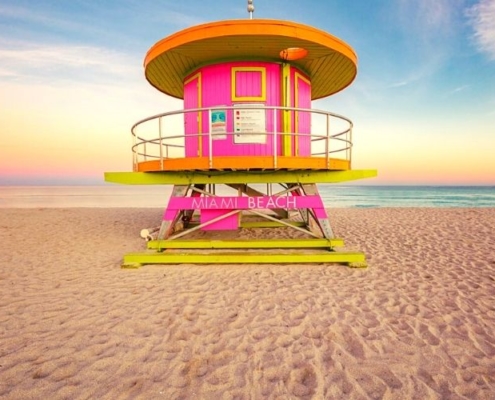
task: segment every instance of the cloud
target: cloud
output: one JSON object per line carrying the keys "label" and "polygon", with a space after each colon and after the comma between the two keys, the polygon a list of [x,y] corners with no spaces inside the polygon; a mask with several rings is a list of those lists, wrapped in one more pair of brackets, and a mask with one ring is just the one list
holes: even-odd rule
{"label": "cloud", "polygon": [[396,60],[397,71],[393,74],[394,78],[388,83],[384,85],[387,89],[397,89],[407,86],[411,91],[420,93],[423,89],[438,72],[442,70],[452,57],[458,52],[462,23],[462,5],[465,0],[397,0],[394,6],[390,6],[391,21],[396,31],[396,44],[400,45],[401,57]]}
{"label": "cloud", "polygon": [[39,8],[37,9],[33,7],[29,8],[9,5],[5,6],[0,5],[0,16],[14,21],[16,20],[26,22],[30,24],[39,24],[51,27],[51,28],[55,27],[71,31],[78,31],[85,28],[85,26],[79,23],[73,18],[67,18],[52,16]]}
{"label": "cloud", "polygon": [[467,13],[474,31],[474,39],[478,49],[481,52],[486,53],[491,60],[495,60],[495,0],[480,0],[480,2],[468,9]]}
{"label": "cloud", "polygon": [[447,94],[452,95],[454,94],[465,90],[469,88],[471,86],[469,85],[463,85],[461,86],[456,88],[452,90]]}
{"label": "cloud", "polygon": [[16,71],[6,68],[0,68],[0,81],[4,78],[15,78],[17,75]]}
{"label": "cloud", "polygon": [[29,20],[33,21],[42,22],[51,22],[49,19],[36,12],[33,12],[31,9],[27,8],[9,5],[8,6],[4,5],[0,5],[0,16],[13,19]]}
{"label": "cloud", "polygon": [[0,70],[0,79],[19,80],[28,80],[32,82],[42,82],[48,79],[52,81],[77,80],[88,81],[97,81],[101,79],[121,79],[131,75],[139,74],[139,64],[128,55],[101,47],[86,45],[50,44],[15,41],[9,42],[0,40],[0,58],[3,64]]}
{"label": "cloud", "polygon": [[168,23],[181,27],[185,27],[194,26],[206,21],[202,18],[198,18],[189,14],[186,14],[170,10],[163,16]]}
{"label": "cloud", "polygon": [[455,31],[455,23],[458,7],[461,0],[399,0],[398,14],[398,23],[405,29],[411,33],[414,33],[427,40],[449,36]]}
{"label": "cloud", "polygon": [[426,82],[426,81],[440,70],[446,59],[446,55],[440,54],[428,56],[424,55],[420,58],[418,55],[416,59],[420,61],[410,63],[408,67],[403,70],[397,80],[397,81],[384,85],[388,89],[396,89],[408,86],[411,95],[416,91],[420,91],[422,87],[422,83]]}
{"label": "cloud", "polygon": [[411,82],[409,81],[404,80],[404,81],[397,82],[390,85],[389,88],[395,88],[405,86],[409,84]]}

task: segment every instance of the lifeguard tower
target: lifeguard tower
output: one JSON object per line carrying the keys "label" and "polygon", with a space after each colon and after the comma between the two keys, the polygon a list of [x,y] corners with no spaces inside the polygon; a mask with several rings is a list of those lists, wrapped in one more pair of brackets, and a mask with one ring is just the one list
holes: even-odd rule
{"label": "lifeguard tower", "polygon": [[[159,91],[184,101],[184,109],[153,116],[136,123],[132,128],[133,172],[105,172],[105,180],[109,182],[144,185],[174,185],[159,228],[147,245],[147,251],[125,255],[123,265],[195,263],[343,263],[365,266],[365,255],[359,252],[338,251],[344,240],[335,237],[316,183],[337,183],[376,176],[376,170],[352,170],[352,122],[343,116],[311,108],[311,102],[334,94],[349,86],[356,76],[357,58],[352,48],[341,40],[316,28],[288,21],[253,19],[254,3],[248,0],[249,19],[217,21],[187,28],[157,42],[146,54],[144,65],[146,79]],[[242,235],[243,230],[260,229],[257,235]],[[207,235],[215,231],[214,240]]]}

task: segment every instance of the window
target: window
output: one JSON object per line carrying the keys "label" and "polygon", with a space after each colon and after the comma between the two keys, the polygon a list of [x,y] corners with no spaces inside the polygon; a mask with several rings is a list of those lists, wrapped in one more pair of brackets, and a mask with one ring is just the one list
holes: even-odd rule
{"label": "window", "polygon": [[232,101],[266,101],[266,68],[262,67],[233,67],[231,72],[232,80],[232,86],[231,90],[232,96]]}

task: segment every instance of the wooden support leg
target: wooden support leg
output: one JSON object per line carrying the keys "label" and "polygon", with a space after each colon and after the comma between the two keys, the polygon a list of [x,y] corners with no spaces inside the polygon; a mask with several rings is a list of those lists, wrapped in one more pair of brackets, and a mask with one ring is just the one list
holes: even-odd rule
{"label": "wooden support leg", "polygon": [[[308,209],[304,208],[298,208],[297,210],[306,226],[309,227],[310,221]],[[293,190],[291,192],[293,196],[303,196],[304,194],[299,184],[288,184],[288,187]]]}
{"label": "wooden support leg", "polygon": [[[328,216],[324,208],[312,209],[311,216],[314,217],[309,220],[317,222],[319,229],[323,234],[324,238],[330,239],[335,237],[329,221]],[[319,195],[319,193],[316,184],[303,184],[302,187],[305,194],[310,195]],[[310,228],[313,228],[310,224]]]}
{"label": "wooden support leg", "polygon": [[[160,240],[168,238],[173,232],[175,226],[177,222],[180,218],[183,213],[183,210],[169,210],[167,205],[167,208],[164,213],[162,221],[158,235],[158,239]],[[189,186],[187,185],[174,185],[172,193],[170,198],[169,203],[171,198],[176,197],[184,197],[187,193]]]}
{"label": "wooden support leg", "polygon": [[[192,210],[184,210],[182,218],[182,223],[183,221],[184,228],[187,228],[195,210],[191,209]],[[191,197],[198,197],[202,196],[200,191],[204,191],[206,185],[204,184],[195,184],[197,185],[193,185],[193,189],[191,195]],[[199,191],[195,191],[194,188],[201,190]]]}

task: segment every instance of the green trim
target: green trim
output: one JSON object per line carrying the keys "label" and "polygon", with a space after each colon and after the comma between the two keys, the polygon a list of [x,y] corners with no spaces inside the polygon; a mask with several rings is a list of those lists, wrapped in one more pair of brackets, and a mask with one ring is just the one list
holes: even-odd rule
{"label": "green trim", "polygon": [[[283,223],[272,221],[266,220],[264,221],[241,221],[240,226],[242,228],[270,228],[287,227],[287,224],[292,226],[299,227],[306,227],[307,225],[306,223],[299,221],[284,221],[287,223]],[[201,224],[197,221],[190,221],[188,224],[188,228],[192,228]]]}
{"label": "green trim", "polygon": [[225,249],[265,248],[326,248],[339,247],[344,245],[343,239],[288,239],[242,240],[157,240],[149,241],[147,244],[148,249]]}
{"label": "green trim", "polygon": [[201,172],[185,171],[141,172],[105,172],[105,181],[115,183],[133,185],[164,185],[173,184],[177,185],[198,184],[220,184],[237,183],[241,182],[247,184],[254,183],[339,183],[354,180],[369,178],[377,176],[377,170],[322,171],[304,170],[285,171],[281,170],[272,170],[263,172],[235,171],[209,171]]}
{"label": "green trim", "polygon": [[[267,221],[242,221],[241,224],[241,228],[267,228],[286,227],[287,225],[279,222],[271,221],[265,220]],[[307,225],[303,222],[295,221],[286,221],[287,224],[298,227],[304,227]]]}
{"label": "green trim", "polygon": [[364,253],[344,252],[323,252],[321,253],[290,253],[281,254],[267,253],[263,254],[257,253],[212,253],[208,254],[174,253],[133,253],[125,255],[122,268],[135,268],[141,265],[148,264],[261,264],[300,263],[345,263],[354,266],[366,267]]}

